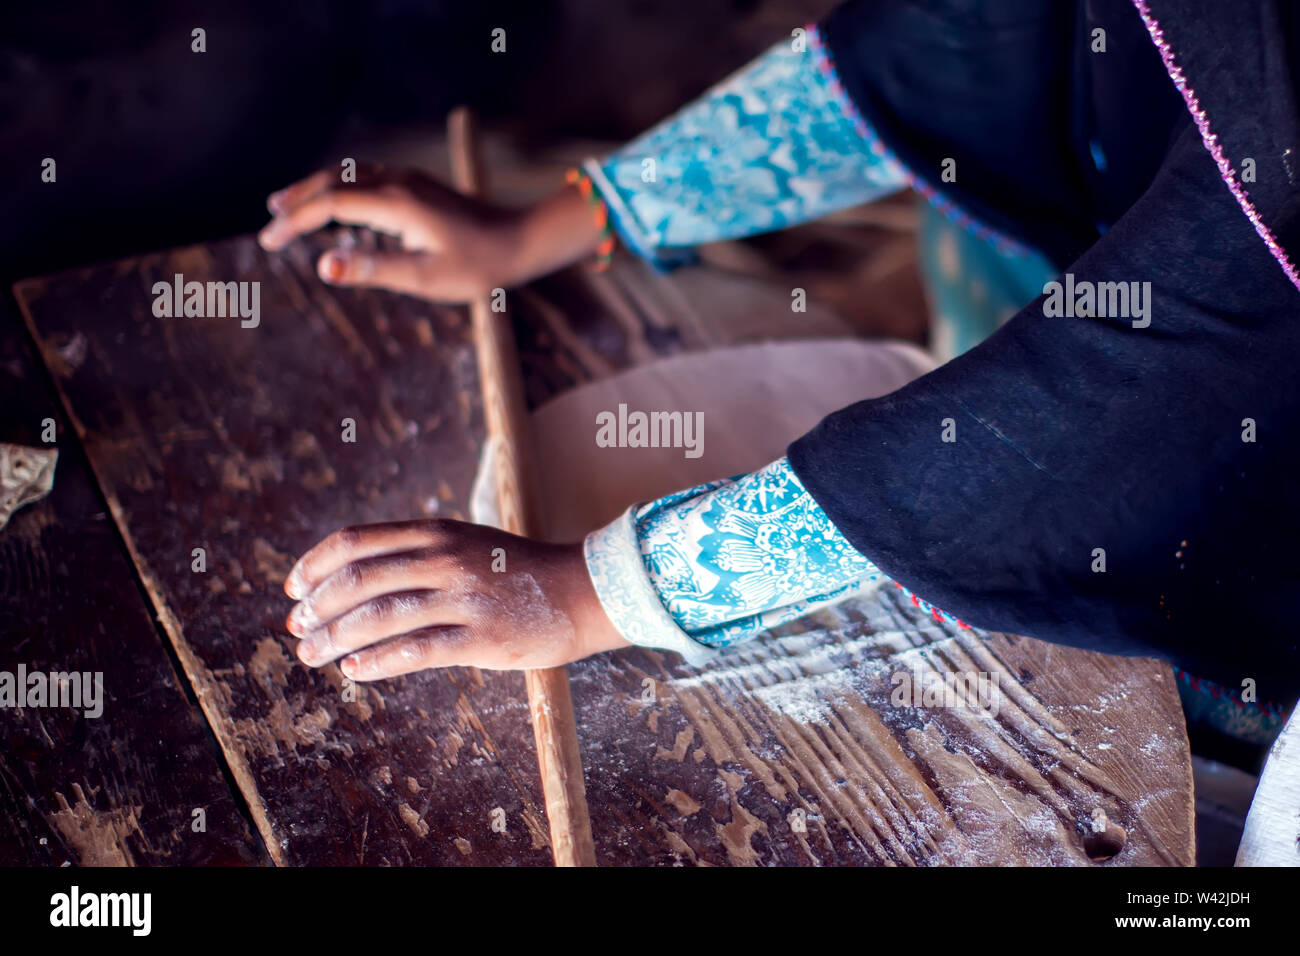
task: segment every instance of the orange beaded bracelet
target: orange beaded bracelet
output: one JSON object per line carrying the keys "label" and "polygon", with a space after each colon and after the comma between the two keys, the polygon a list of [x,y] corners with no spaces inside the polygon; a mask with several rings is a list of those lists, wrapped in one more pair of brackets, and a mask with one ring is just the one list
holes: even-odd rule
{"label": "orange beaded bracelet", "polygon": [[615,236],[609,218],[608,208],[595,188],[590,176],[580,169],[571,167],[566,174],[566,181],[577,186],[584,197],[592,204],[597,224],[603,236],[597,247],[594,267],[596,271],[603,271],[609,267],[615,244]]}

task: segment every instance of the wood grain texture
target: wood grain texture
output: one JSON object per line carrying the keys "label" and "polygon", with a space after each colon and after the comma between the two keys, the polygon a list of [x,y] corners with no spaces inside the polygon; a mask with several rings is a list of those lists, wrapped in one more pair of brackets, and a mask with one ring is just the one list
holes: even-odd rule
{"label": "wood grain texture", "polygon": [[[493,457],[500,528],[517,535],[539,537],[541,532],[531,435],[516,344],[509,317],[491,310],[489,289],[470,302],[471,337],[475,347],[488,446]],[[524,675],[554,861],[560,866],[590,866],[596,863],[584,786],[583,769],[566,670],[561,667],[527,671]],[[463,106],[449,115],[448,132],[454,183],[459,191],[471,197],[486,198],[487,188],[473,114]]]}
{"label": "wood grain texture", "polygon": [[[464,314],[393,296],[328,289],[314,277],[314,252],[304,243],[272,258],[245,239],[143,257],[20,285],[19,296],[155,607],[276,864],[548,864],[547,837],[521,675],[453,669],[372,685],[347,686],[336,666],[314,671],[298,664],[282,623],[290,605],[280,587],[294,557],[342,525],[426,515],[459,516],[472,480],[483,430],[473,355]],[[155,318],[152,285],[178,273],[193,281],[261,281],[261,324],[248,329],[232,318]],[[193,548],[206,549],[206,572],[193,572]],[[355,422],[356,442],[344,441],[345,418]]]}
{"label": "wood grain texture", "polygon": [[220,757],[170,661],[76,439],[60,413],[44,373],[26,347],[20,320],[7,295],[0,309],[0,425],[5,440],[41,447],[42,421],[48,417],[57,421],[59,457],[52,494],[18,511],[0,535],[0,668],[13,674],[21,663],[30,672],[102,672],[102,715],[90,718],[83,709],[48,707],[0,710],[0,865],[248,865],[266,859],[260,840],[252,833],[222,772]]}
{"label": "wood grain texture", "polygon": [[[593,826],[601,865],[641,863],[672,865],[1193,865],[1194,843],[1190,758],[1172,673],[1163,662],[1109,657],[1024,639],[951,628],[927,617],[889,585],[878,600],[858,599],[812,616],[698,671],[669,655],[631,650],[572,665],[574,697],[585,748]],[[960,706],[899,706],[892,697],[902,675],[997,675],[998,707],[981,709],[979,699],[956,698]]]}

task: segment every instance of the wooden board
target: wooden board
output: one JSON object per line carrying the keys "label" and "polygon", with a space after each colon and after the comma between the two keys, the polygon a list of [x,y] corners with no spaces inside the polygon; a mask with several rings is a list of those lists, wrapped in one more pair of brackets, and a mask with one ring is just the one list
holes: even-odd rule
{"label": "wooden board", "polygon": [[[270,259],[246,239],[145,257],[25,284],[20,298],[84,433],[87,448],[140,569],[277,863],[545,863],[549,861],[521,679],[516,676],[448,670],[366,688],[357,704],[340,703],[338,671],[311,672],[289,660],[279,583],[289,558],[341,523],[464,512],[482,433],[471,354],[461,313],[384,294],[331,290],[314,279],[310,246]],[[602,864],[1123,863],[1191,863],[1194,857],[1190,765],[1177,696],[1167,664],[1102,657],[1021,639],[949,632],[890,593],[884,600],[792,626],[716,668],[697,673],[669,656],[636,650],[604,656],[571,667],[598,858]],[[608,276],[569,273],[510,295],[529,399],[536,404],[566,388],[661,355],[754,336],[735,316],[738,283],[748,283],[751,313],[765,294],[748,280],[696,271],[665,279],[622,257]],[[230,319],[154,319],[149,312],[151,282],[180,271],[189,279],[262,280],[262,327],[247,331]],[[920,656],[922,669],[998,673],[1005,697],[996,719],[951,709],[893,707],[889,678]],[[811,312],[761,326],[768,336],[842,333],[833,316]],[[208,547],[208,576],[189,572],[190,548]],[[357,445],[337,440],[345,415],[358,423]],[[506,810],[507,834],[490,832],[488,813]],[[767,290],[776,315],[784,296]],[[60,357],[85,353],[75,367]]]}
{"label": "wooden board", "polygon": [[13,674],[21,663],[30,672],[102,672],[102,714],[91,718],[82,710],[49,707],[0,710],[0,865],[239,865],[265,860],[260,840],[253,835],[223,774],[221,758],[170,661],[111,520],[95,488],[79,444],[59,412],[43,371],[26,347],[20,319],[6,296],[0,312],[0,439],[40,447],[43,419],[54,418],[59,431],[56,479],[51,495],[18,511],[0,535],[0,668]]}
{"label": "wooden board", "polygon": [[[457,515],[473,479],[481,427],[473,360],[461,315],[397,297],[329,290],[317,281],[304,246],[270,258],[248,239],[158,254],[21,284],[17,291],[140,574],[274,861],[283,864],[373,864],[548,863],[550,859],[521,676],[458,669],[357,688],[349,701],[337,667],[314,671],[297,663],[282,622],[290,606],[280,587],[294,557],[340,525],[424,515]],[[261,281],[259,326],[243,329],[238,318],[160,319],[152,315],[152,285],[179,273],[194,281]],[[355,421],[356,443],[343,442],[344,418]],[[206,572],[193,571],[193,549],[204,548]],[[504,810],[505,832],[493,831],[491,814]]]}
{"label": "wooden board", "polygon": [[[738,865],[1193,865],[1194,837],[1189,751],[1171,670],[1164,662],[1115,658],[1013,637],[986,635],[935,622],[889,585],[877,599],[856,599],[784,628],[722,662],[695,671],[674,656],[635,650],[573,665],[573,693],[585,747],[592,821],[602,864],[631,863]],[[976,700],[953,707],[900,706],[890,695],[918,673],[997,675],[989,718]]]}

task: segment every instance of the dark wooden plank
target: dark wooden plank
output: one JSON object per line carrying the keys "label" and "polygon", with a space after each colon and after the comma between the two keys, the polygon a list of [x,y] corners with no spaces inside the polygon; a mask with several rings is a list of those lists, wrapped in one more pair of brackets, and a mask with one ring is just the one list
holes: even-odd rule
{"label": "dark wooden plank", "polygon": [[[432,864],[550,862],[521,675],[452,670],[358,688],[351,701],[336,666],[314,672],[297,663],[282,623],[289,606],[280,585],[293,557],[342,524],[461,512],[475,471],[482,425],[472,353],[462,314],[394,296],[330,290],[317,280],[305,245],[273,258],[246,239],[162,253],[21,284],[18,295],[68,405],[133,559],[276,863]],[[260,281],[260,325],[243,329],[238,318],[155,318],[152,287],[178,273],[193,281]],[[194,548],[205,548],[206,572],[192,571]],[[356,443],[343,442],[344,418],[356,421]],[[492,814],[501,809],[505,833],[492,829]]]}
{"label": "dark wooden plank", "polygon": [[[52,494],[18,511],[0,534],[0,668],[13,674],[21,663],[30,672],[102,672],[102,715],[89,718],[84,710],[30,707],[0,712],[0,864],[13,865],[251,864],[266,859],[261,842],[251,831],[222,772],[219,755],[197,710],[187,699],[136,581],[131,564],[95,487],[78,442],[57,409],[45,375],[28,348],[17,312],[6,295],[0,309],[0,440],[40,446],[44,418],[57,420],[59,457]],[[196,832],[194,810],[203,810],[203,828]]]}

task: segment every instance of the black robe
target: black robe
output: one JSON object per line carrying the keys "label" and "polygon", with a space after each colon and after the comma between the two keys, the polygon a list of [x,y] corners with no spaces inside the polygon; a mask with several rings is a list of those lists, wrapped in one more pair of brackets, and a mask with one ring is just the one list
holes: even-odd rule
{"label": "black robe", "polygon": [[[1045,251],[1076,282],[1150,282],[1150,326],[1138,329],[1128,317],[1047,318],[1041,296],[980,346],[889,396],[859,403],[830,416],[788,449],[794,471],[858,550],[921,597],[974,625],[1109,652],[1158,656],[1234,689],[1253,679],[1260,699],[1290,705],[1300,693],[1300,644],[1293,616],[1300,604],[1300,297],[1292,262],[1300,251],[1300,146],[1295,95],[1300,13],[1286,0],[1225,5],[1214,0],[864,0],[841,7],[823,25],[827,48],[847,91],[865,118],[911,171],[982,222]],[[956,159],[956,183],[942,181],[944,159]],[[1093,52],[1097,29],[1104,30],[1105,52]],[[957,440],[941,440],[949,418]]]}

